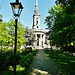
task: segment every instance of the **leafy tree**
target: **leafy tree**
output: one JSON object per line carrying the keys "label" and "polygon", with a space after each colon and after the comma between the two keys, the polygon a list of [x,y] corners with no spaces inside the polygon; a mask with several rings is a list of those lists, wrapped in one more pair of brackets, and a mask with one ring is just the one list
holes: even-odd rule
{"label": "leafy tree", "polygon": [[48,27],[49,31],[50,38],[52,41],[51,40],[52,44],[52,45],[59,46],[62,48],[67,48],[64,50],[71,50],[71,52],[75,51],[73,50],[75,46],[75,37],[74,39],[75,33],[75,21],[74,23],[75,16],[74,11],[75,13],[75,6],[74,1],[69,1],[68,5],[67,3],[65,7],[61,7],[63,6],[61,4],[57,4],[59,5],[53,7],[53,9],[51,6],[51,10],[50,8],[48,12],[50,15],[46,17],[45,22]]}
{"label": "leafy tree", "polygon": [[32,30],[27,27],[25,27],[25,35],[24,36],[26,40],[26,45],[33,45],[33,43],[34,39],[35,39],[32,31],[30,31]]}
{"label": "leafy tree", "polygon": [[[15,35],[14,37],[15,33],[15,28],[14,24],[15,26],[15,21],[11,19],[8,23],[1,23],[0,26],[0,46],[3,46],[1,47],[6,46],[12,46],[13,48],[15,40]],[[19,21],[18,23],[18,29],[17,34],[18,32],[17,42],[17,46],[25,45],[25,38],[22,36],[26,33],[24,31],[25,29],[21,23]]]}
{"label": "leafy tree", "polygon": [[70,0],[57,0],[55,1],[56,5],[57,5],[61,3],[64,7]]}
{"label": "leafy tree", "polygon": [[8,32],[7,41],[7,45],[12,46],[14,45],[15,38],[14,34],[15,36],[15,28],[14,24],[15,26],[15,21],[11,19],[10,20],[7,24]]}
{"label": "leafy tree", "polygon": [[6,45],[7,41],[6,43],[7,34],[7,30],[8,31],[6,27],[6,23],[1,23],[0,26],[0,46],[4,47],[2,46]]}
{"label": "leafy tree", "polygon": [[[8,41],[10,46],[14,45],[15,38],[14,34],[15,36],[15,28],[14,24],[15,26],[15,21],[11,19],[10,22],[7,23],[8,32],[10,36],[9,37],[10,39]],[[25,38],[23,36],[25,32],[24,33],[24,28],[22,24],[19,22],[18,23],[18,27],[17,36],[18,34],[17,39],[17,44],[18,46],[25,45]]]}
{"label": "leafy tree", "polygon": [[[2,18],[2,17],[1,13],[0,16],[0,22]],[[1,5],[0,8],[1,10]]]}
{"label": "leafy tree", "polygon": [[[50,40],[51,46],[54,45],[55,42],[51,39],[53,38],[52,34],[54,34],[53,28],[56,17],[57,18],[56,14],[62,11],[62,8],[60,3],[57,7],[55,5],[54,8],[50,7],[52,8],[48,10],[49,16],[46,17],[45,22],[48,27],[47,29],[49,29],[48,35],[49,35],[51,42]],[[53,42],[53,43],[52,44],[52,42]]]}
{"label": "leafy tree", "polygon": [[24,31],[25,29],[23,25],[19,22],[18,25],[19,23],[18,28],[18,46],[25,45],[25,41],[26,43],[24,36],[25,32]]}

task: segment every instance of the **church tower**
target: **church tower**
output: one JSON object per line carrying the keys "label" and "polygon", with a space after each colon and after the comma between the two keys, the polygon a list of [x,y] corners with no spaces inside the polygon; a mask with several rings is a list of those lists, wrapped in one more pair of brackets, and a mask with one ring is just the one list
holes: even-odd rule
{"label": "church tower", "polygon": [[[38,0],[36,0],[35,10],[33,16],[33,23],[32,30],[34,37],[34,39],[32,49],[40,49],[49,48],[48,45],[49,47],[48,41],[46,37],[46,31],[44,31],[44,30],[40,28],[40,16],[38,8]],[[49,43],[50,43],[50,42],[49,41]]]}
{"label": "church tower", "polygon": [[33,29],[40,29],[40,16],[38,8],[38,4],[37,0],[36,0],[35,11],[34,10],[33,21]]}

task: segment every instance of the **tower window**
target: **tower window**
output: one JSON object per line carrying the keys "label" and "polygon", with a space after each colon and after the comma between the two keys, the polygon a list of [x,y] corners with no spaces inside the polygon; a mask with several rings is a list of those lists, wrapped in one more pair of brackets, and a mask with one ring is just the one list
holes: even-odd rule
{"label": "tower window", "polygon": [[36,21],[36,25],[38,25],[38,21]]}
{"label": "tower window", "polygon": [[38,29],[38,26],[37,27]]}
{"label": "tower window", "polygon": [[42,37],[43,39],[43,34]]}

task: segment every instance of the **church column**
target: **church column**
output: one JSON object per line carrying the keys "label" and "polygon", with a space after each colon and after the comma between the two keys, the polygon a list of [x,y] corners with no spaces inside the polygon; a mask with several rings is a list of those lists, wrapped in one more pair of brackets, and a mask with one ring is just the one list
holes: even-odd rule
{"label": "church column", "polygon": [[43,45],[45,49],[45,38],[46,40],[45,35],[44,33],[43,38]]}
{"label": "church column", "polygon": [[42,47],[42,35],[41,33],[40,37],[41,39],[40,44]]}
{"label": "church column", "polygon": [[41,34],[38,35],[40,35],[39,42],[39,46],[41,46]]}
{"label": "church column", "polygon": [[37,34],[35,34],[35,47],[37,50]]}
{"label": "church column", "polygon": [[43,36],[42,39],[43,43],[42,47],[44,44],[44,34],[41,36]]}
{"label": "church column", "polygon": [[43,36],[43,46],[45,46],[45,33]]}

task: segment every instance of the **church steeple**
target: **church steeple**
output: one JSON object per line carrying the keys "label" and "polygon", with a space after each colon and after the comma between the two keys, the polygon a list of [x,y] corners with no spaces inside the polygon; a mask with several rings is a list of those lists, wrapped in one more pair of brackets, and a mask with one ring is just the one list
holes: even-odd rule
{"label": "church steeple", "polygon": [[38,1],[36,0],[35,11],[34,10],[34,15],[41,15],[39,14],[38,5]]}
{"label": "church steeple", "polygon": [[35,5],[36,9],[38,9],[38,4],[37,0],[36,1],[36,7]]}
{"label": "church steeple", "polygon": [[33,29],[40,29],[40,16],[38,8],[38,1],[36,0],[35,11],[34,10],[33,21]]}
{"label": "church steeple", "polygon": [[37,0],[36,1],[36,6],[38,6],[38,4]]}

